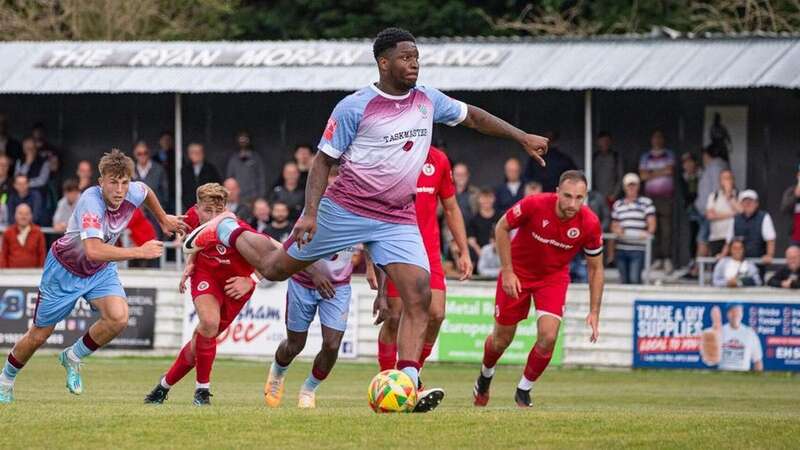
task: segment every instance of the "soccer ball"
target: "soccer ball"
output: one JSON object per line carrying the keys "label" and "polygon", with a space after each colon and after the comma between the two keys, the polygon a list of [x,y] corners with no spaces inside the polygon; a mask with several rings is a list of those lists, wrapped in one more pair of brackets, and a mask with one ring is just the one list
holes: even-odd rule
{"label": "soccer ball", "polygon": [[417,397],[416,387],[410,377],[401,371],[397,370],[386,370],[376,375],[372,380],[369,386],[368,393],[368,402],[373,411],[377,413],[407,412],[411,412],[415,405]]}

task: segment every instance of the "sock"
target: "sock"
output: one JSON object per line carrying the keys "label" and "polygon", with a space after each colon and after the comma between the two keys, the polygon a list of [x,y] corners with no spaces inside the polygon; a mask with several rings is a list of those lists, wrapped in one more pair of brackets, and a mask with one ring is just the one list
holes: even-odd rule
{"label": "sock", "polygon": [[278,363],[276,359],[272,364],[270,370],[273,376],[278,377],[283,377],[288,369],[288,365],[283,366]]}
{"label": "sock", "polygon": [[185,345],[161,382],[162,387],[169,388],[178,382],[195,367],[195,356],[191,349],[192,341],[188,341]]}
{"label": "sock", "polygon": [[525,375],[523,375],[520,380],[517,387],[518,389],[526,391],[530,391],[533,387],[534,381],[529,380]]}
{"label": "sock", "polygon": [[430,355],[432,351],[434,344],[434,343],[425,342],[422,349],[421,355],[419,360],[420,368],[423,366],[426,360]]}
{"label": "sock", "polygon": [[501,352],[495,352],[493,345],[493,336],[489,335],[486,340],[484,347],[483,366],[487,368],[494,368],[497,362],[503,353]]}
{"label": "sock", "polygon": [[16,377],[19,371],[24,367],[24,363],[19,362],[13,355],[10,351],[2,371],[0,375],[0,381],[4,382],[7,384],[13,384]]}
{"label": "sock", "polygon": [[389,344],[384,343],[379,340],[378,343],[378,360],[381,371],[389,370],[395,368],[397,361],[397,346],[395,343]]}
{"label": "sock", "polygon": [[197,383],[206,384],[210,382],[210,375],[216,354],[217,346],[216,337],[212,337],[210,338],[197,334],[195,341],[196,365],[196,379]]}
{"label": "sock", "polygon": [[495,372],[495,367],[488,367],[484,365],[482,365],[481,369],[481,373],[483,377],[487,378],[491,378],[494,376]]}
{"label": "sock", "polygon": [[418,362],[410,360],[400,360],[397,364],[397,369],[403,372],[410,377],[415,387],[418,385],[419,375],[419,371],[420,367]]}
{"label": "sock", "polygon": [[529,354],[524,371],[524,378],[526,378],[532,382],[537,380],[546,368],[549,363],[552,356],[552,352],[543,352],[535,345]]}
{"label": "sock", "polygon": [[90,355],[100,347],[91,337],[88,332],[79,340],[78,340],[71,346],[67,350],[67,354],[68,358],[75,362],[79,362],[84,358]]}
{"label": "sock", "polygon": [[228,247],[231,247],[230,241],[231,235],[239,226],[236,220],[230,218],[226,218],[221,221],[217,226],[217,237],[221,243]]}
{"label": "sock", "polygon": [[307,378],[303,384],[302,389],[308,391],[315,391],[319,386],[327,377],[328,373],[322,371],[316,367],[313,367],[311,373]]}
{"label": "sock", "polygon": [[210,390],[210,382],[203,383],[197,382],[196,383],[196,389],[205,389]]}
{"label": "sock", "polygon": [[172,386],[171,384],[167,383],[166,378],[166,376],[163,376],[160,381],[159,384],[162,388],[169,390]]}

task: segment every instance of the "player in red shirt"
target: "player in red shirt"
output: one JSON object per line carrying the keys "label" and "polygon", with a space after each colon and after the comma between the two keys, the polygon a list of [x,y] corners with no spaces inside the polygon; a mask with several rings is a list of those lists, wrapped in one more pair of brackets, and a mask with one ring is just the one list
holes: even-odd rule
{"label": "player in red shirt", "polygon": [[[461,274],[461,281],[471,277],[473,268],[469,253],[463,218],[455,198],[455,188],[449,161],[445,153],[431,145],[427,159],[418,178],[415,205],[418,225],[429,260],[431,272],[430,276],[431,300],[429,311],[429,319],[419,363],[421,367],[432,350],[445,314],[445,295],[446,285],[441,255],[440,230],[437,214],[438,203],[441,199],[447,224],[459,249],[458,267]],[[375,324],[383,322],[378,341],[378,359],[381,371],[395,368],[397,361],[397,333],[403,306],[398,290],[391,281],[387,281],[386,286],[387,303],[381,294],[376,300],[375,310],[379,314]]]}
{"label": "player in red shirt", "polygon": [[[557,192],[527,196],[506,212],[496,226],[496,244],[502,267],[496,290],[495,323],[493,333],[487,337],[484,347],[483,366],[474,388],[474,405],[485,406],[489,399],[489,389],[496,363],[513,340],[518,323],[528,318],[532,296],[537,312],[537,340],[530,352],[523,374],[516,390],[515,401],[519,407],[532,407],[530,394],[534,383],[546,368],[552,355],[562,318],[569,279],[568,267],[577,252],[582,250],[586,256],[589,279],[590,311],[585,321],[591,329],[590,342],[596,342],[598,335],[599,314],[604,282],[602,259],[603,244],[601,227],[598,217],[584,204],[587,194],[587,180],[581,171],[569,170],[561,175]],[[517,231],[511,239],[511,230]]]}
{"label": "player in red shirt", "polygon": [[[153,390],[145,398],[145,403],[162,403],[166,400],[169,389],[194,368],[196,369],[196,389],[193,403],[199,406],[210,404],[210,374],[216,354],[217,336],[227,329],[249,299],[258,280],[253,269],[234,248],[219,245],[206,248],[190,257],[179,286],[180,293],[184,292],[186,279],[191,276],[191,292],[199,322],[192,339],[183,347],[174,363]],[[197,188],[197,204],[187,211],[185,222],[191,230],[223,213],[227,202],[228,191],[218,183],[207,183]],[[240,220],[238,225],[251,229],[244,221]]]}

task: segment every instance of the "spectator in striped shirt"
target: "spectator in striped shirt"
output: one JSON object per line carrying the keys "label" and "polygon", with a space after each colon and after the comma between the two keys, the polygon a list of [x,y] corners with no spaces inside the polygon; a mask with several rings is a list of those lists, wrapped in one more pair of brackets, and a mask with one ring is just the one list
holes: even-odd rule
{"label": "spectator in striped shirt", "polygon": [[656,230],[656,212],[655,207],[651,199],[639,195],[640,185],[640,177],[634,173],[628,173],[623,178],[623,188],[625,196],[614,203],[612,210],[612,222],[611,229],[618,237],[616,248],[616,263],[623,284],[642,284],[641,274],[644,264],[646,239],[652,237]]}

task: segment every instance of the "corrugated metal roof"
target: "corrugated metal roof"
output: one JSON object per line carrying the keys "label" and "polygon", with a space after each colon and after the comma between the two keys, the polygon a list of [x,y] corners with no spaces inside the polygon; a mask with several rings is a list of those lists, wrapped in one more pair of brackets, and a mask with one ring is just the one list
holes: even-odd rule
{"label": "corrugated metal roof", "polygon": [[[595,89],[618,90],[644,89],[661,90],[775,87],[800,89],[800,37],[780,38],[711,39],[545,40],[516,42],[512,40],[487,41],[421,41],[422,67],[419,81],[445,90],[578,90]],[[355,90],[377,79],[369,41],[290,41],[286,42],[20,42],[0,44],[0,93],[70,93],[250,92]]]}

